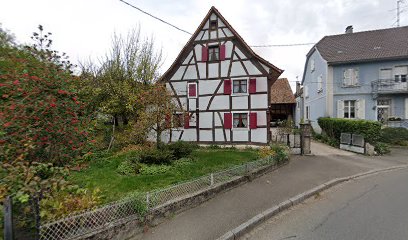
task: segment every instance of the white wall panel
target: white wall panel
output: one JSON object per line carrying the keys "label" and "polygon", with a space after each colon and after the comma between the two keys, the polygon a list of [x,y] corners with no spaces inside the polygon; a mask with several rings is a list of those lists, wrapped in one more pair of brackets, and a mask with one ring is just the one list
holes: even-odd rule
{"label": "white wall panel", "polygon": [[258,70],[258,68],[253,65],[250,61],[243,61],[244,64],[247,70],[250,75],[257,75],[262,73]]}
{"label": "white wall panel", "polygon": [[242,66],[240,62],[234,62],[232,63],[231,74],[229,75],[234,76],[239,76],[246,75],[246,73]]}
{"label": "white wall panel", "polygon": [[182,138],[183,141],[197,141],[196,130],[197,129],[184,129],[184,132]]}
{"label": "white wall panel", "polygon": [[[215,129],[215,141],[219,141],[224,142],[225,140],[224,136],[223,129]],[[227,142],[229,139],[229,133],[228,131]]]}
{"label": "white wall panel", "polygon": [[191,111],[195,111],[196,109],[196,99],[188,99],[189,103],[189,110]]}
{"label": "white wall panel", "polygon": [[233,134],[233,140],[234,142],[241,141],[249,141],[249,131],[243,130],[232,130]]}
{"label": "white wall panel", "polygon": [[215,93],[216,89],[218,86],[221,80],[211,80],[207,81],[203,80],[205,81],[200,81],[200,89],[199,93],[202,94],[211,94]]}
{"label": "white wall panel", "polygon": [[184,64],[188,64],[193,56],[193,52],[191,51],[186,58],[183,63]]}
{"label": "white wall panel", "polygon": [[257,113],[257,125],[259,126],[263,125],[261,126],[266,126],[267,124],[267,116],[266,111],[250,111],[253,112]]}
{"label": "white wall panel", "polygon": [[227,36],[228,37],[233,36],[232,32],[228,29],[226,28],[223,29]]}
{"label": "white wall panel", "polygon": [[192,65],[188,66],[186,73],[184,76],[184,79],[190,80],[194,79],[198,79],[197,73],[195,65]]}
{"label": "white wall panel", "polygon": [[217,18],[217,16],[213,13],[212,15],[211,13],[210,20],[216,20]]}
{"label": "white wall panel", "polygon": [[217,37],[217,32],[215,31],[210,31],[210,39],[216,39]]}
{"label": "white wall panel", "polygon": [[221,29],[218,29],[218,32],[219,38],[223,38],[226,37],[226,36]]}
{"label": "white wall panel", "polygon": [[174,142],[178,141],[180,135],[182,131],[183,130],[179,130],[175,129],[176,130],[172,130],[172,132],[171,141]]}
{"label": "white wall panel", "polygon": [[199,114],[200,128],[212,128],[212,119],[213,113],[211,112],[200,112]]}
{"label": "white wall panel", "polygon": [[197,63],[199,71],[200,77],[202,79],[206,79],[206,63],[199,63],[201,62]]}
{"label": "white wall panel", "polygon": [[204,31],[200,31],[196,38],[195,39],[196,41],[200,40],[202,36],[204,33]]}
{"label": "white wall panel", "polygon": [[212,110],[229,109],[229,96],[227,95],[223,95],[219,96],[215,96],[211,104],[209,109]]}
{"label": "white wall panel", "polygon": [[209,31],[208,30],[204,30],[204,31],[203,35],[202,40],[208,40],[209,38]]}
{"label": "white wall panel", "polygon": [[202,110],[206,110],[208,104],[211,97],[200,97],[199,100],[199,109]]}
{"label": "white wall panel", "polygon": [[222,19],[218,19],[218,27],[225,27],[225,25],[223,21],[220,20]]}
{"label": "white wall panel", "polygon": [[202,46],[199,44],[198,44],[194,46],[195,56],[196,54],[197,61],[201,61],[202,57]]}
{"label": "white wall panel", "polygon": [[222,61],[221,64],[221,77],[228,77],[228,73],[230,62],[230,60],[224,60],[226,61]]}
{"label": "white wall panel", "polygon": [[211,63],[213,64],[208,64],[208,67],[209,71],[208,69],[209,73],[208,71],[209,76],[207,77],[212,78],[216,78],[220,77],[218,76],[219,70],[218,72],[219,64],[217,63]]}
{"label": "white wall panel", "polygon": [[251,95],[251,109],[262,108],[266,108],[268,107],[268,103],[267,94],[259,94],[255,95]]}
{"label": "white wall panel", "polygon": [[221,119],[220,117],[217,112],[216,114],[215,112],[215,119],[214,123],[215,121],[215,126],[222,126],[223,117],[224,113],[220,113],[221,115]]}
{"label": "white wall panel", "polygon": [[265,128],[259,128],[257,129],[252,129],[251,132],[251,142],[267,143],[267,129]]}
{"label": "white wall panel", "polygon": [[238,47],[236,45],[235,51],[241,59],[246,59],[246,57]]}
{"label": "white wall panel", "polygon": [[181,82],[172,82],[173,87],[175,90],[178,96],[179,95],[186,95],[187,93],[187,82],[185,81]]}
{"label": "white wall panel", "polygon": [[267,78],[265,77],[259,77],[257,78],[256,79],[256,86],[257,92],[267,92],[268,90],[268,85]]}
{"label": "white wall panel", "polygon": [[248,109],[248,96],[240,96],[238,97],[232,97],[232,109]]}
{"label": "white wall panel", "polygon": [[226,58],[230,58],[232,52],[233,44],[231,41],[227,41],[228,42],[225,42]]}
{"label": "white wall panel", "polygon": [[200,130],[200,141],[212,141],[212,131],[210,130]]}
{"label": "white wall panel", "polygon": [[186,67],[184,66],[180,66],[179,68],[172,77],[171,80],[181,80],[181,78],[184,72]]}

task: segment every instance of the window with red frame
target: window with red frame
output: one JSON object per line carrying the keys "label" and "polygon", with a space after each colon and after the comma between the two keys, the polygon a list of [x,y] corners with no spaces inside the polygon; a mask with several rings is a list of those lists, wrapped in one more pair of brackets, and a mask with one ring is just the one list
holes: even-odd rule
{"label": "window with red frame", "polygon": [[236,128],[247,128],[248,126],[248,114],[246,113],[234,113],[233,116],[233,127]]}
{"label": "window with red frame", "polygon": [[247,93],[247,80],[245,79],[241,79],[237,80],[233,80],[233,93]]}

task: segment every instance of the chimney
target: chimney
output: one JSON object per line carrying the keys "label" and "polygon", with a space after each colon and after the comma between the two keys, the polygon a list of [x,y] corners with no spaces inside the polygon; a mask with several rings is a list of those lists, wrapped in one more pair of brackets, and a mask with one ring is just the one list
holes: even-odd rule
{"label": "chimney", "polygon": [[346,27],[345,33],[348,34],[353,33],[353,27],[354,26],[350,25]]}
{"label": "chimney", "polygon": [[301,85],[299,81],[296,81],[296,94],[299,94],[300,92],[300,87]]}

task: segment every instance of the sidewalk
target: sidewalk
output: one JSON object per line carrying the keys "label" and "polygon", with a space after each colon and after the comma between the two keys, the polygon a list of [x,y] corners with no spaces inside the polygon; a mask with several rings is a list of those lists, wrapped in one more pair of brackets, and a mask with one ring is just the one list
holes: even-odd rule
{"label": "sidewalk", "polygon": [[391,158],[383,157],[367,157],[328,147],[319,143],[313,143],[312,148],[315,156],[293,156],[289,164],[273,172],[267,174],[253,181],[222,194],[197,207],[170,218],[161,224],[151,229],[145,234],[141,234],[133,239],[146,239],[150,240],[157,239],[177,240],[190,239],[215,239],[261,212],[304,191],[308,190],[320,184],[337,177],[343,177],[373,169],[392,166],[407,163],[406,155],[408,150],[402,150]]}

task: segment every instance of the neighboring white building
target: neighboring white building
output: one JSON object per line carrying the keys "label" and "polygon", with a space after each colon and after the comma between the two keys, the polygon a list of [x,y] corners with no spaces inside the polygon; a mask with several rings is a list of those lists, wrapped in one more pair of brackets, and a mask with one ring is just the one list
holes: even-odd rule
{"label": "neighboring white building", "polygon": [[[165,142],[182,140],[187,141],[193,141],[206,144],[268,144],[270,137],[270,117],[269,113],[270,97],[270,88],[283,71],[254,53],[254,52],[223,17],[216,8],[212,7],[200,25],[169,69],[164,74],[160,81],[165,82],[167,87],[174,95],[175,104],[183,111],[175,113],[172,120],[174,128],[163,134],[162,138]],[[181,112],[188,112],[184,117]]]}

